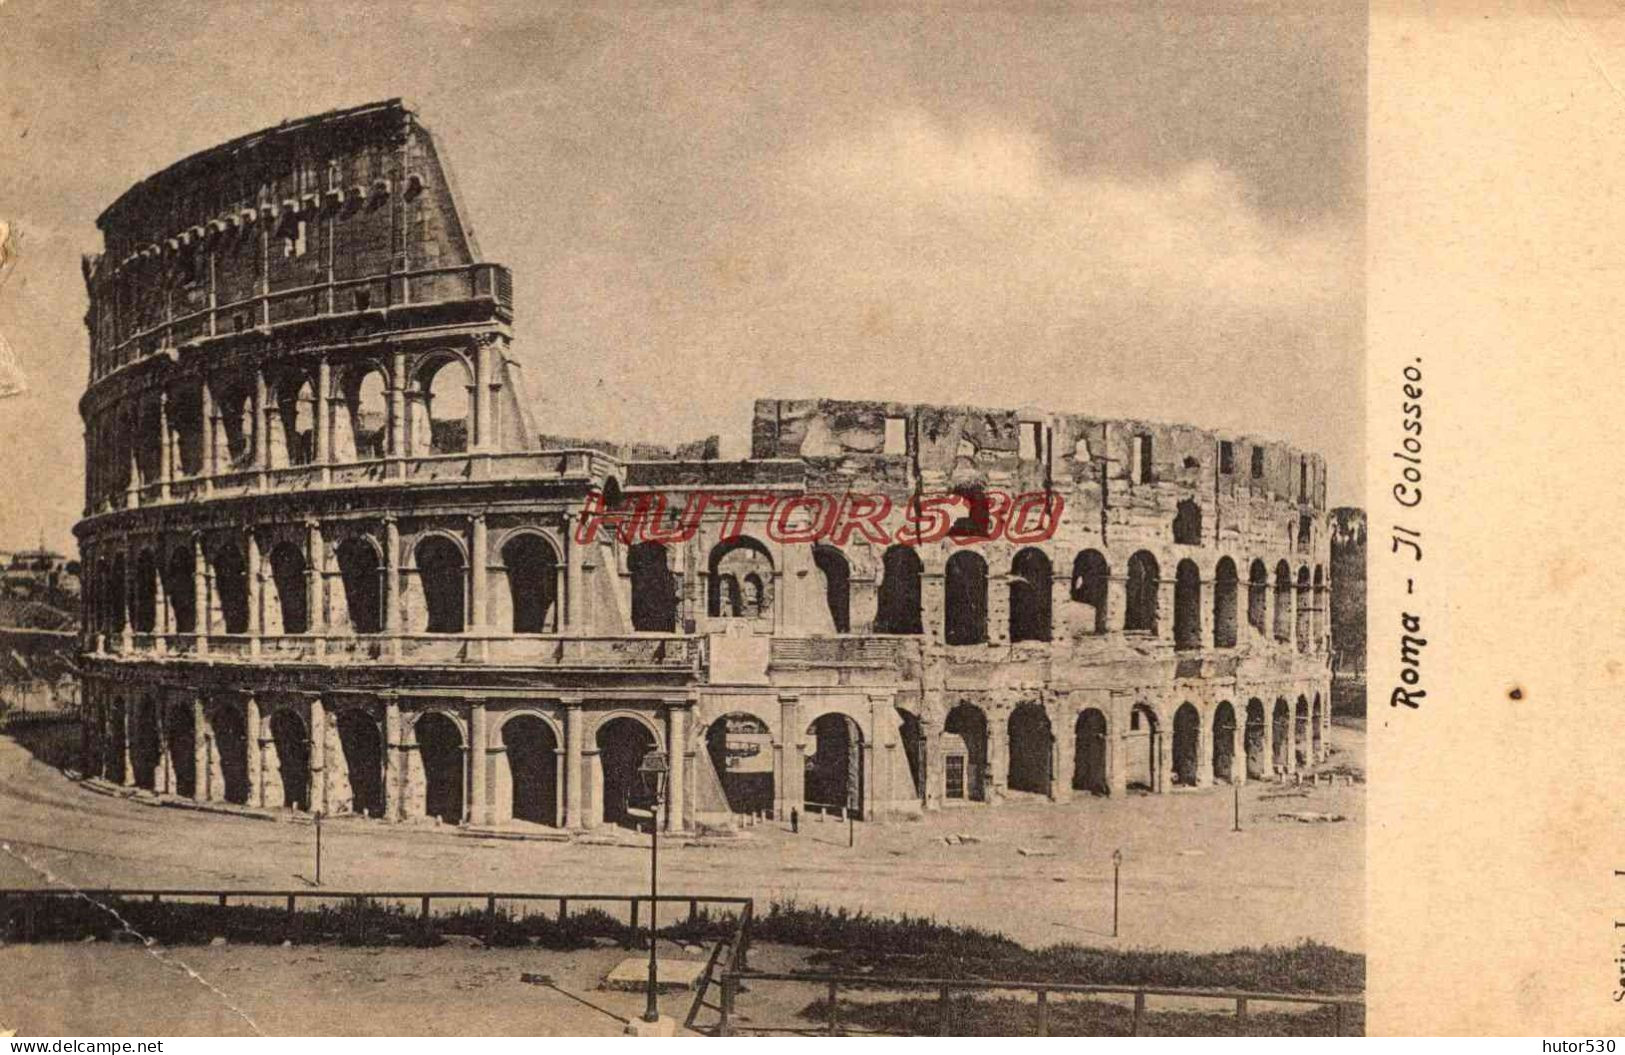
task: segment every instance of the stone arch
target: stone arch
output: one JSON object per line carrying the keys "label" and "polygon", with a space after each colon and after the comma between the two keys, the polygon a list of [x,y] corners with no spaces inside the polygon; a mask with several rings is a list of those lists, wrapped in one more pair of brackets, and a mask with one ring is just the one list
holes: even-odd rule
{"label": "stone arch", "polygon": [[165,563],[163,587],[169,606],[171,617],[170,631],[174,633],[189,634],[197,631],[196,611],[197,603],[194,573],[195,558],[191,546],[183,544],[173,547]]}
{"label": "stone arch", "polygon": [[1324,719],[1320,694],[1316,693],[1311,702],[1311,713],[1310,718],[1312,749],[1312,758],[1317,762],[1323,760],[1326,756],[1326,746],[1323,741],[1323,733]]}
{"label": "stone arch", "polygon": [[1137,787],[1147,791],[1160,791],[1164,783],[1162,752],[1163,725],[1152,705],[1141,702],[1134,704],[1131,710],[1129,727],[1123,737],[1126,742],[1123,754],[1126,762],[1125,785],[1131,788]]}
{"label": "stone arch", "polygon": [[1035,547],[1027,547],[1018,551],[1012,561],[1009,588],[1009,638],[1012,643],[1027,641],[1049,641],[1052,635],[1051,588],[1053,575],[1051,563],[1044,551]]}
{"label": "stone arch", "polygon": [[122,632],[128,624],[129,614],[127,610],[128,604],[125,591],[125,585],[127,574],[126,555],[121,551],[114,554],[110,570],[110,581],[107,589],[110,614],[110,627],[113,632],[118,633]]}
{"label": "stone arch", "polygon": [[[128,753],[127,726],[129,719],[126,701],[123,697],[114,697],[108,709],[108,733],[104,744],[102,774],[109,781],[123,783],[126,778],[125,766]],[[134,774],[130,773],[128,778],[134,783]]]}
{"label": "stone arch", "polygon": [[247,378],[239,378],[223,386],[214,402],[223,435],[226,466],[233,471],[252,467],[256,454],[253,444],[255,429],[253,419],[253,389]]}
{"label": "stone arch", "polygon": [[425,632],[457,634],[465,631],[467,602],[466,577],[467,567],[462,543],[443,533],[435,532],[423,536],[414,547],[414,560],[425,610]]}
{"label": "stone arch", "polygon": [[1195,786],[1198,781],[1201,729],[1201,714],[1193,704],[1185,701],[1175,712],[1173,725],[1172,761],[1174,783],[1184,786]]}
{"label": "stone arch", "polygon": [[882,559],[882,577],[878,589],[875,633],[922,635],[921,586],[923,566],[915,548],[894,544],[884,552]]}
{"label": "stone arch", "polygon": [[196,738],[191,703],[180,700],[169,700],[164,703],[163,730],[166,750],[173,779],[169,792],[186,797],[196,797],[199,785],[196,763]]}
{"label": "stone arch", "polygon": [[1310,569],[1306,565],[1299,568],[1297,574],[1295,634],[1299,652],[1309,652],[1313,644],[1311,628],[1312,606]]}
{"label": "stone arch", "polygon": [[389,392],[388,373],[382,365],[372,360],[364,360],[347,370],[338,383],[339,413],[335,413],[335,458],[340,461],[365,461],[382,459],[388,454]]}
{"label": "stone arch", "polygon": [[[945,798],[985,802],[988,782],[988,721],[982,708],[962,700],[948,712],[944,722]],[[959,765],[958,794],[951,761],[956,756],[963,760]],[[955,746],[951,738],[960,742]]]}
{"label": "stone arch", "polygon": [[316,386],[313,378],[305,370],[287,374],[277,386],[275,397],[276,422],[279,428],[281,441],[281,451],[273,445],[273,467],[308,465],[317,460],[317,452],[315,448],[317,407]]}
{"label": "stone arch", "polygon": [[1091,707],[1082,710],[1077,717],[1074,729],[1074,770],[1072,778],[1072,789],[1098,795],[1109,795],[1108,752],[1109,723],[1104,711]]}
{"label": "stone arch", "polygon": [[161,760],[162,745],[159,733],[159,721],[157,705],[151,695],[143,695],[136,702],[134,714],[134,727],[129,748],[134,785],[150,790],[156,790],[156,773]]}
{"label": "stone arch", "polygon": [[214,744],[222,797],[229,803],[242,805],[248,803],[250,789],[246,722],[241,705],[234,701],[221,700],[214,703],[206,712]]}
{"label": "stone arch", "polygon": [[520,711],[506,717],[499,728],[507,769],[509,792],[509,814],[514,820],[556,827],[561,827],[559,784],[561,776],[560,753],[561,740],[555,726],[542,715]]}
{"label": "stone arch", "polygon": [[217,548],[212,559],[214,586],[224,633],[234,635],[246,634],[249,628],[248,583],[249,571],[241,548],[236,539],[228,539]]}
{"label": "stone arch", "polygon": [[627,563],[631,592],[631,614],[634,631],[670,633],[676,630],[678,607],[677,582],[670,568],[668,549],[660,542],[646,541],[633,546],[627,552]]}
{"label": "stone arch", "polygon": [[648,807],[637,771],[646,753],[659,748],[658,734],[643,716],[624,712],[606,714],[598,721],[594,736],[601,783],[601,818],[604,823],[637,828],[641,821],[628,812],[631,808]]}
{"label": "stone arch", "polygon": [[1139,550],[1132,555],[1128,564],[1127,593],[1124,630],[1130,632],[1157,634],[1159,621],[1158,600],[1160,573],[1156,558],[1149,551]]}
{"label": "stone arch", "polygon": [[822,543],[814,544],[812,555],[815,567],[823,580],[826,604],[834,631],[842,634],[850,632],[850,564],[845,555],[836,547]]}
{"label": "stone arch", "polygon": [[1189,559],[1181,559],[1176,568],[1174,599],[1174,626],[1175,648],[1185,650],[1199,649],[1202,645],[1201,622],[1201,583],[1200,572],[1195,562]]}
{"label": "stone arch", "polygon": [[1092,613],[1084,618],[1083,622],[1088,633],[1105,634],[1108,627],[1108,609],[1107,604],[1110,575],[1109,565],[1104,556],[1094,549],[1085,549],[1074,558],[1070,593],[1072,601],[1088,607]]}
{"label": "stone arch", "polygon": [[805,756],[804,809],[839,813],[843,810],[851,811],[857,819],[864,819],[864,786],[863,733],[858,723],[848,715],[833,710],[817,716],[806,729],[813,750]]}
{"label": "stone arch", "polygon": [[984,643],[987,639],[987,565],[981,556],[969,550],[962,550],[953,554],[946,563],[944,613],[944,642],[950,645],[970,645]]}
{"label": "stone arch", "polygon": [[1250,698],[1246,707],[1246,722],[1244,735],[1245,764],[1247,777],[1251,779],[1262,779],[1270,773],[1270,746],[1267,741],[1266,711],[1263,703],[1257,698]]}
{"label": "stone arch", "polygon": [[383,732],[374,716],[357,707],[349,707],[340,711],[335,718],[335,725],[350,790],[351,810],[357,814],[378,818],[383,817],[385,812],[384,779],[385,761]]}
{"label": "stone arch", "polygon": [[1251,563],[1249,571],[1248,590],[1248,624],[1261,636],[1269,633],[1267,622],[1267,604],[1269,584],[1268,570],[1262,560],[1255,559]]}
{"label": "stone arch", "polygon": [[1291,708],[1285,698],[1277,698],[1272,715],[1272,725],[1273,741],[1271,747],[1271,758],[1273,766],[1282,772],[1291,768],[1291,759],[1289,753],[1293,718]]}
{"label": "stone arch", "polygon": [[137,632],[150,633],[155,631],[157,619],[157,601],[159,580],[156,561],[152,549],[141,549],[136,561],[131,617],[132,629]]}
{"label": "stone arch", "polygon": [[712,721],[705,730],[706,755],[709,760],[729,812],[747,815],[772,812],[774,804],[775,790],[771,731],[767,723],[755,715],[737,711],[723,714]]}
{"label": "stone arch", "polygon": [[1281,559],[1276,566],[1275,587],[1274,636],[1279,641],[1285,642],[1291,640],[1293,624],[1293,594],[1292,573],[1286,561]]}
{"label": "stone arch", "polygon": [[1237,628],[1238,580],[1236,564],[1229,556],[1220,558],[1215,568],[1213,587],[1213,644],[1215,648],[1231,648],[1236,646],[1238,638]]}
{"label": "stone arch", "polygon": [[1042,705],[1034,702],[1024,702],[1013,709],[1007,721],[1008,766],[1007,785],[1010,790],[1049,795],[1052,791],[1053,734],[1049,718]]}
{"label": "stone arch", "polygon": [[283,795],[283,806],[298,810],[308,810],[310,806],[309,794],[310,776],[310,739],[304,719],[290,708],[278,708],[271,716],[269,723]]}
{"label": "stone arch", "polygon": [[551,541],[537,531],[514,532],[505,540],[500,553],[507,584],[511,615],[511,630],[515,633],[554,633],[558,632],[560,586],[563,564]]}
{"label": "stone arch", "polygon": [[1223,700],[1215,709],[1212,722],[1212,774],[1215,781],[1235,782],[1235,747],[1236,715],[1231,703]]}
{"label": "stone arch", "polygon": [[1294,758],[1297,766],[1304,767],[1311,763],[1311,749],[1310,710],[1308,700],[1304,695],[1300,695],[1296,702],[1294,733]]}
{"label": "stone arch", "polygon": [[346,538],[337,546],[336,553],[345,605],[352,632],[359,634],[372,634],[382,631],[384,622],[383,601],[385,568],[382,554],[377,542],[370,535],[358,534]]}
{"label": "stone arch", "polygon": [[461,824],[465,814],[466,758],[464,735],[459,722],[441,711],[428,711],[419,715],[414,724],[414,734],[423,775],[425,815],[449,824]]}
{"label": "stone arch", "polygon": [[408,433],[414,455],[446,455],[469,451],[472,428],[472,401],[473,372],[466,358],[453,350],[443,349],[425,356],[416,365],[411,389],[408,394],[411,420]]}
{"label": "stone arch", "polygon": [[271,578],[276,594],[276,610],[280,623],[280,634],[304,634],[309,629],[309,614],[307,592],[307,566],[303,547],[289,541],[284,541],[275,545],[269,555]]}
{"label": "stone arch", "polygon": [[[768,584],[772,582],[774,566],[771,554],[765,545],[749,535],[741,535],[718,543],[711,549],[708,560],[708,614],[713,618],[763,618],[771,615],[772,599]],[[754,590],[746,587],[747,581],[754,577]]]}

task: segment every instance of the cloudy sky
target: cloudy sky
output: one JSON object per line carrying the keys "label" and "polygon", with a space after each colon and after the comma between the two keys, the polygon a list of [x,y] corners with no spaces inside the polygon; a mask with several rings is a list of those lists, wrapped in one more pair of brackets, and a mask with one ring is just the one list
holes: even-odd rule
{"label": "cloudy sky", "polygon": [[597,5],[395,3],[88,3],[83,0],[9,0],[0,7],[0,214],[18,229],[22,260],[0,294],[0,322],[32,389],[0,403],[0,549],[38,537],[65,547],[82,502],[82,431],[75,406],[88,372],[78,254],[100,247],[93,218],[131,183],[189,153],[282,119],[397,95],[412,101],[449,156],[484,255],[515,270],[517,329],[539,422],[549,432],[662,441],[722,433],[725,453],[745,453],[753,398],[817,395],[1024,406],[1182,421],[1277,436],[1327,454],[1333,503],[1360,502],[1363,405],[1365,5],[1264,3]]}

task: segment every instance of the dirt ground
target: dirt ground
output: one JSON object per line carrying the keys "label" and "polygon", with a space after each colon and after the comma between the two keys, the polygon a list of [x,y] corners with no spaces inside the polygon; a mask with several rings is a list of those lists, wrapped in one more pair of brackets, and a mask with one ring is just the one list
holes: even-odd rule
{"label": "dirt ground", "polygon": [[[798,836],[768,824],[719,845],[662,845],[662,892],[740,895],[922,916],[995,930],[1031,946],[1055,943],[1209,951],[1308,939],[1363,952],[1364,786],[1300,788],[1254,783],[1241,789],[1242,832],[1233,832],[1230,787],[1109,801],[1085,797],[1066,805],[1028,802],[946,809],[919,821],[856,827],[856,847],[848,848],[845,825],[806,819]],[[152,806],[93,793],[30,758],[10,740],[0,742],[0,886],[305,887],[314,873],[314,827]],[[389,1009],[382,1032],[535,1031],[511,1009],[533,1003],[552,1021],[586,1024],[603,1015],[563,995],[517,981],[520,965],[546,953],[494,950],[203,949],[187,950],[187,962],[275,1032],[344,1032],[357,1005]],[[415,889],[630,893],[646,889],[648,857],[642,847],[500,840],[342,819],[324,825],[324,889]],[[157,991],[129,983],[145,969],[172,991],[163,962],[140,949],[101,944],[0,950],[4,977],[28,983],[18,992],[66,991],[128,959],[120,984],[94,988],[112,1026],[121,1003],[137,1009]],[[194,982],[201,996],[167,1006],[179,1033],[214,1033],[232,1014],[220,997]],[[1363,769],[1364,730],[1334,726],[1332,765]],[[1123,850],[1120,938],[1111,938],[1114,849]],[[306,1001],[293,1019],[277,997],[279,985]],[[1282,814],[1341,814],[1342,822],[1302,822]],[[379,1003],[358,1000],[357,986],[379,986]],[[454,1015],[447,1006],[448,986],[460,987]]]}

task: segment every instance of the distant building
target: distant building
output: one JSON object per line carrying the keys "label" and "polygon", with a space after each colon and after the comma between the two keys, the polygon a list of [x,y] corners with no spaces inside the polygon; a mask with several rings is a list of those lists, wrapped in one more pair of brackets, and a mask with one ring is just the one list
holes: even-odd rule
{"label": "distant building", "polygon": [[1334,713],[1365,714],[1367,517],[1362,509],[1342,506],[1331,511],[1331,595],[1330,602],[1332,685],[1332,706]]}
{"label": "distant building", "polygon": [[78,562],[43,547],[10,553],[0,574],[0,593],[13,600],[40,602],[67,609],[76,608],[80,591]]}

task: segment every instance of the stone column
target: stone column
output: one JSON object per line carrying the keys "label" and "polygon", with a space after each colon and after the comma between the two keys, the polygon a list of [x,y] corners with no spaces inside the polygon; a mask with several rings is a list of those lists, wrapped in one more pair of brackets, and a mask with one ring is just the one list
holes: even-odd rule
{"label": "stone column", "polygon": [[206,491],[212,487],[212,477],[218,473],[218,463],[216,425],[216,417],[209,379],[205,376],[200,385],[202,438],[203,442],[202,469]]}
{"label": "stone column", "polygon": [[[1052,801],[1063,803],[1073,799],[1073,777],[1076,765],[1076,711],[1063,696],[1061,701],[1050,715],[1052,740],[1051,797]],[[1067,715],[1071,717],[1071,722],[1066,720]]]}
{"label": "stone column", "polygon": [[583,592],[583,577],[581,573],[581,548],[574,537],[573,525],[574,514],[566,515],[563,536],[564,540],[565,586],[563,631],[574,634],[582,633]]}
{"label": "stone column", "polygon": [[1245,784],[1247,780],[1246,728],[1247,718],[1244,703],[1240,710],[1236,712],[1236,720],[1232,735],[1232,749],[1231,778],[1233,784]]}
{"label": "stone column", "polygon": [[309,759],[309,789],[308,798],[310,811],[326,813],[326,756],[327,722],[325,705],[320,694],[313,694],[309,701],[309,726],[310,730]]}
{"label": "stone column", "polygon": [[487,549],[487,522],[484,514],[476,514],[471,519],[470,544],[470,631],[482,635],[486,629],[488,560]]}
{"label": "stone column", "polygon": [[201,695],[194,695],[192,702],[192,721],[194,756],[194,785],[192,797],[200,801],[214,801],[222,797],[211,778],[211,746],[212,736],[205,719],[204,702]]}
{"label": "stone column", "polygon": [[943,721],[922,714],[920,720],[922,742],[920,764],[922,768],[921,783],[924,788],[922,808],[926,810],[940,810],[944,793],[944,770],[942,748]]}
{"label": "stone column", "polygon": [[321,478],[325,483],[329,478],[329,467],[332,461],[332,430],[329,418],[330,410],[329,391],[331,382],[330,363],[325,355],[319,358],[317,373],[314,413],[314,460],[321,468]]}
{"label": "stone column", "polygon": [[470,715],[469,728],[469,806],[465,812],[469,823],[473,825],[485,825],[490,821],[487,800],[487,721],[485,700],[472,697],[468,702]]}
{"label": "stone column", "polygon": [[1200,719],[1195,775],[1195,787],[1209,787],[1214,783],[1213,762],[1213,751],[1214,737],[1213,720],[1216,709],[1208,708],[1204,714],[1202,708],[1198,708]]}
{"label": "stone column", "polygon": [[260,647],[260,638],[263,633],[262,590],[262,572],[260,552],[256,534],[252,526],[246,531],[246,590],[247,596],[249,648],[250,656],[258,656]]}
{"label": "stone column", "polygon": [[1008,779],[1008,751],[1007,732],[1008,712],[1001,708],[995,711],[990,710],[987,717],[988,751],[988,762],[990,770],[987,792],[990,801],[996,797],[1003,797],[1007,789]]}
{"label": "stone column", "polygon": [[133,649],[134,585],[135,566],[139,555],[127,546],[124,553],[124,569],[122,582],[119,587],[122,592],[122,606],[124,615],[121,628],[121,647],[123,652],[127,654]]}
{"label": "stone column", "polygon": [[213,608],[211,601],[209,568],[201,532],[195,532],[191,538],[193,562],[194,596],[193,612],[196,653],[201,656],[207,654],[211,620]]}
{"label": "stone column", "polygon": [[133,696],[126,696],[122,711],[121,719],[123,726],[122,749],[122,775],[121,784],[127,787],[133,787],[136,783],[133,767],[132,740],[135,729],[133,714],[136,707]]}
{"label": "stone column", "polygon": [[890,694],[869,693],[871,736],[864,741],[871,760],[872,780],[865,780],[864,789],[868,801],[863,804],[865,820],[877,820],[882,813],[890,812],[894,809],[892,764],[897,752],[897,721]]}
{"label": "stone column", "polygon": [[1284,773],[1289,774],[1297,772],[1297,738],[1296,733],[1297,725],[1295,703],[1288,701],[1288,716],[1286,722],[1285,753],[1285,762]]}
{"label": "stone column", "polygon": [[1171,722],[1166,725],[1159,724],[1154,734],[1154,758],[1153,789],[1156,794],[1168,793],[1171,785],[1172,757],[1172,733]]}
{"label": "stone column", "polygon": [[308,633],[318,638],[325,636],[326,617],[324,592],[325,548],[320,522],[313,518],[305,520],[307,558],[306,581]]}
{"label": "stone column", "polygon": [[254,462],[260,474],[260,482],[263,487],[264,475],[271,467],[269,429],[268,391],[263,370],[257,370],[255,376],[255,386],[253,398],[253,428]]}
{"label": "stone column", "polygon": [[801,807],[801,773],[795,768],[799,760],[799,753],[794,746],[800,739],[799,702],[797,695],[782,693],[779,697],[780,717],[778,733],[774,740],[774,780],[778,817],[788,818],[790,811]]}
{"label": "stone column", "polygon": [[384,817],[389,820],[399,820],[404,816],[402,780],[403,776],[401,739],[402,730],[399,700],[393,696],[387,696],[384,700]]}
{"label": "stone column", "polygon": [[1263,724],[1262,728],[1263,744],[1263,769],[1266,780],[1271,779],[1275,773],[1273,705],[1266,698],[1263,702]]}
{"label": "stone column", "polygon": [[169,395],[167,388],[160,389],[159,398],[160,462],[159,467],[160,498],[168,498],[170,493],[170,484],[172,480],[175,444],[170,429],[168,409]]}
{"label": "stone column", "polygon": [[1114,703],[1107,711],[1109,719],[1105,749],[1107,792],[1110,797],[1120,798],[1126,795],[1127,785],[1124,752],[1124,736],[1129,726],[1131,712]]}
{"label": "stone column", "polygon": [[1107,633],[1121,634],[1125,628],[1127,605],[1127,581],[1126,576],[1113,575],[1108,578],[1106,602],[1107,610],[1106,627]]}
{"label": "stone column", "polygon": [[155,701],[154,721],[158,732],[158,756],[154,782],[156,791],[167,794],[174,793],[174,775],[168,723],[168,704],[167,689],[159,692]]}
{"label": "stone column", "polygon": [[406,358],[404,350],[395,349],[392,354],[390,377],[388,436],[388,458],[399,459],[405,456],[406,422],[405,399],[406,377]]}
{"label": "stone column", "polygon": [[473,348],[474,369],[472,406],[474,421],[470,445],[471,452],[486,452],[492,448],[491,407],[489,381],[491,349],[486,339],[476,338]]}
{"label": "stone column", "polygon": [[248,805],[264,806],[262,767],[261,716],[257,700],[253,695],[247,695],[244,700],[246,753],[248,791]]}
{"label": "stone column", "polygon": [[579,831],[584,825],[584,812],[582,807],[583,729],[582,698],[577,697],[560,700],[565,716],[565,828]]}
{"label": "stone column", "polygon": [[688,753],[688,702],[686,698],[680,701],[668,703],[666,708],[668,757],[670,769],[667,784],[665,831],[672,832],[684,831],[685,791],[685,771]]}
{"label": "stone column", "polygon": [[385,536],[385,563],[382,595],[383,605],[383,633],[389,637],[390,655],[399,656],[400,612],[399,588],[400,580],[400,540],[398,524],[394,516],[386,516],[384,520]]}

